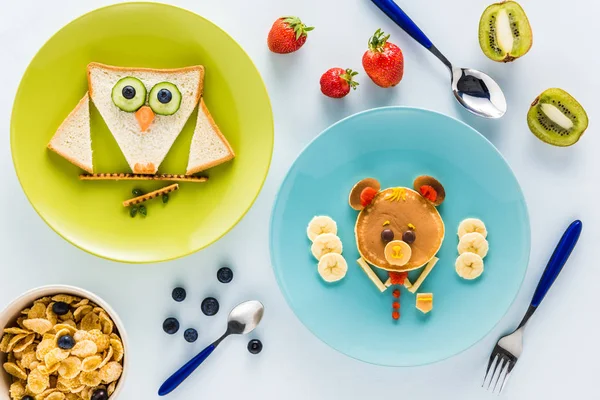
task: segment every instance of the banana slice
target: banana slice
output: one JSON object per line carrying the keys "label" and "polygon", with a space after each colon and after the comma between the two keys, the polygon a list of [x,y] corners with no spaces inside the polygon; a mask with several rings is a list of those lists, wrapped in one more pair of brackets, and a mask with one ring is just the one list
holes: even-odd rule
{"label": "banana slice", "polygon": [[412,250],[410,246],[405,242],[400,240],[394,240],[387,244],[384,250],[385,257],[389,264],[397,266],[402,266],[408,263],[410,259],[412,254]]}
{"label": "banana slice", "polygon": [[487,236],[487,231],[485,225],[481,220],[474,218],[469,218],[462,221],[459,225],[458,230],[458,235],[461,239],[465,234],[475,232],[480,233],[485,239]]}
{"label": "banana slice", "polygon": [[317,236],[326,233],[331,233],[335,235],[337,234],[337,225],[335,221],[331,218],[327,216],[315,216],[310,222],[307,228],[307,234],[310,240],[314,241]]}
{"label": "banana slice", "polygon": [[319,260],[326,254],[333,253],[342,254],[342,243],[339,237],[332,233],[325,233],[320,235],[316,236],[311,247],[311,251],[314,256]]}
{"label": "banana slice", "polygon": [[455,270],[459,276],[465,279],[470,280],[474,279],[478,277],[482,274],[484,270],[484,266],[483,259],[478,255],[474,253],[466,252],[458,257],[455,264]]}
{"label": "banana slice", "polygon": [[327,282],[335,282],[340,280],[344,278],[347,272],[348,268],[347,262],[345,260],[340,254],[334,253],[329,253],[322,256],[318,264],[318,271],[323,280]]}
{"label": "banana slice", "polygon": [[461,254],[468,252],[474,253],[478,255],[483,259],[487,255],[489,247],[488,242],[483,235],[477,232],[473,232],[465,234],[461,237],[458,246],[458,253]]}

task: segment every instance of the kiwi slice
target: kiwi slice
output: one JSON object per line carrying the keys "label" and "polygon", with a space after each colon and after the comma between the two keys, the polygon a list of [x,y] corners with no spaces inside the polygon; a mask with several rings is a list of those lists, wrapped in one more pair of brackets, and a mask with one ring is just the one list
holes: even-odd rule
{"label": "kiwi slice", "polygon": [[502,2],[493,4],[486,8],[480,19],[479,30],[479,40],[480,46],[484,54],[492,60],[499,62],[510,62],[526,54],[532,46],[532,31],[527,17],[522,7],[516,1],[504,1]]}
{"label": "kiwi slice", "polygon": [[575,144],[580,138],[588,127],[588,117],[585,111],[578,101],[565,91],[557,88],[551,88],[540,94],[533,102],[527,115],[527,121],[531,132],[543,141],[552,145],[565,147]]}
{"label": "kiwi slice", "polygon": [[150,107],[156,114],[163,115],[171,115],[178,111],[180,107],[182,96],[176,85],[168,82],[162,82],[157,84],[151,89],[148,102]]}

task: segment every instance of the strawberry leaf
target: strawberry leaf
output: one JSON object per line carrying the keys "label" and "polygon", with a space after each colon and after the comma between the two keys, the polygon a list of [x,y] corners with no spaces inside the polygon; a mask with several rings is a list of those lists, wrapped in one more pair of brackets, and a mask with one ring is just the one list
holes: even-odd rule
{"label": "strawberry leaf", "polygon": [[390,35],[385,35],[385,34],[381,29],[377,29],[373,36],[369,39],[368,44],[370,50],[373,51],[378,52],[382,52],[387,41],[390,37]]}
{"label": "strawberry leaf", "polygon": [[307,36],[307,32],[314,30],[314,27],[308,27],[304,24],[302,22],[299,17],[291,16],[281,17],[284,23],[285,23],[294,31],[296,40],[303,36]]}
{"label": "strawberry leaf", "polygon": [[359,73],[350,69],[346,69],[344,74],[340,74],[340,78],[346,81],[354,91],[356,88],[360,84],[352,79]]}

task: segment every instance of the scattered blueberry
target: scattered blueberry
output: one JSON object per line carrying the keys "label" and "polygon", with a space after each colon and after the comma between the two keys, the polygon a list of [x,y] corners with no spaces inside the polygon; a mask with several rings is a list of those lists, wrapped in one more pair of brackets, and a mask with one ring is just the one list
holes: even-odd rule
{"label": "scattered blueberry", "polygon": [[141,189],[135,188],[132,191],[133,196],[134,196],[138,197],[143,195],[143,191]]}
{"label": "scattered blueberry", "polygon": [[385,242],[390,242],[395,239],[393,238],[395,237],[394,232],[390,229],[384,229],[381,233],[381,239]]}
{"label": "scattered blueberry", "polygon": [[263,347],[263,346],[261,341],[257,339],[252,339],[254,340],[249,341],[248,346],[248,351],[252,354],[257,354],[261,352]]}
{"label": "scattered blueberry", "polygon": [[90,400],[108,400],[108,394],[105,389],[98,389],[94,391],[90,398]]}
{"label": "scattered blueberry", "polygon": [[162,89],[158,92],[157,97],[158,101],[163,104],[166,104],[170,102],[172,98],[172,93],[167,89]]}
{"label": "scattered blueberry", "polygon": [[20,399],[23,400],[34,400],[34,398],[33,397],[29,395],[25,395],[25,396]]}
{"label": "scattered blueberry", "polygon": [[175,334],[179,329],[179,323],[177,319],[171,317],[166,319],[163,323],[163,330],[168,334]]}
{"label": "scattered blueberry", "polygon": [[130,209],[130,215],[132,218],[136,216],[138,211],[138,207],[136,206],[132,206]]}
{"label": "scattered blueberry", "polygon": [[414,242],[416,239],[416,235],[414,231],[410,230],[409,230],[403,233],[402,240],[407,243],[410,244],[414,243]]}
{"label": "scattered blueberry", "polygon": [[197,333],[196,329],[190,328],[188,329],[186,329],[184,333],[184,337],[186,341],[191,343],[196,341],[198,337],[198,331]]}
{"label": "scattered blueberry", "polygon": [[69,308],[70,308],[68,304],[64,302],[55,302],[52,307],[52,311],[57,315],[61,315],[59,316],[65,315],[69,312]]}
{"label": "scattered blueberry", "polygon": [[218,270],[217,275],[218,280],[222,283],[229,283],[232,281],[233,277],[233,272],[230,268],[226,267],[223,267]]}
{"label": "scattered blueberry", "polygon": [[64,350],[68,350],[72,349],[75,345],[75,341],[73,337],[70,335],[62,335],[57,341],[57,343],[58,347]]}
{"label": "scattered blueberry", "polygon": [[134,98],[136,94],[136,89],[129,85],[122,88],[122,94],[124,98],[129,100]]}
{"label": "scattered blueberry", "polygon": [[144,205],[140,205],[138,208],[138,213],[139,211],[140,215],[145,216],[143,217],[147,216],[147,210],[145,206]]}
{"label": "scattered blueberry", "polygon": [[185,300],[186,296],[186,292],[184,288],[180,287],[176,287],[172,292],[172,298],[177,302],[181,302]]}
{"label": "scattered blueberry", "polygon": [[201,308],[203,313],[208,316],[213,316],[217,314],[219,310],[219,305],[218,301],[214,298],[212,297],[208,297],[202,301]]}

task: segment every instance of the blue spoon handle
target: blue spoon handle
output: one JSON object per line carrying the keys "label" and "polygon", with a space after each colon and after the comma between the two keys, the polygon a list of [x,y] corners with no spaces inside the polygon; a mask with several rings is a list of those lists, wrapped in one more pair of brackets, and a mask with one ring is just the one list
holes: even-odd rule
{"label": "blue spoon handle", "polygon": [[178,387],[185,379],[191,375],[194,371],[215,349],[216,345],[213,343],[203,350],[167,379],[160,388],[158,392],[159,396],[163,396],[168,394]]}
{"label": "blue spoon handle", "polygon": [[415,40],[427,49],[430,49],[433,45],[431,41],[427,37],[402,9],[392,0],[371,0],[378,7],[391,19]]}
{"label": "blue spoon handle", "polygon": [[582,222],[577,220],[572,222],[563,235],[556,247],[539,282],[531,302],[531,307],[536,307],[540,304],[562,269],[574,248],[579,238],[582,231]]}

